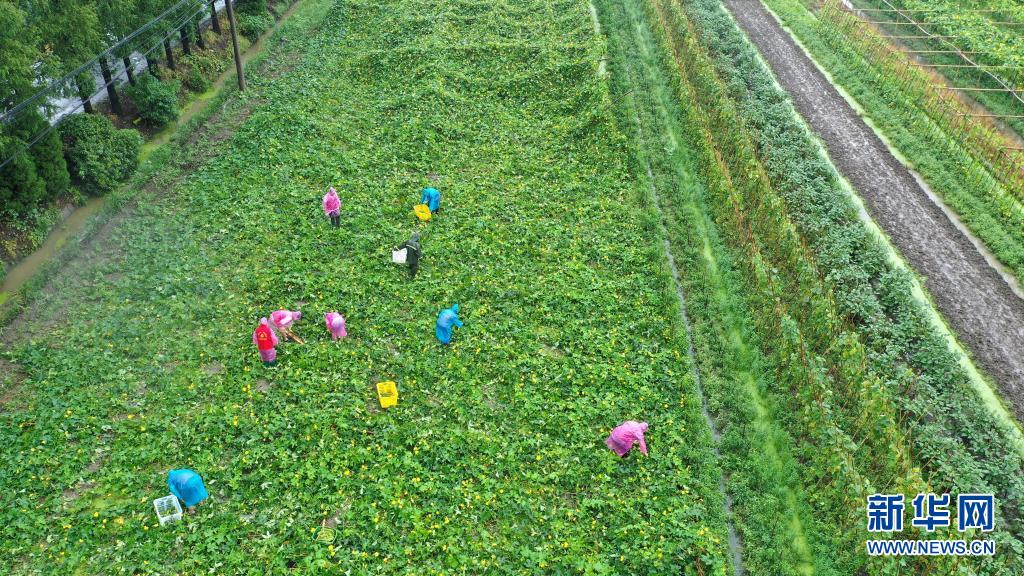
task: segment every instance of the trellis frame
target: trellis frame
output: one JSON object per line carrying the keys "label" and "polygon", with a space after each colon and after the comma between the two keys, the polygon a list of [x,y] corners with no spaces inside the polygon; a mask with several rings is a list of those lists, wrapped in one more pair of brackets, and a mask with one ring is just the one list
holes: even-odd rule
{"label": "trellis frame", "polygon": [[[1019,203],[1024,203],[1024,150],[1009,144],[1007,137],[988,124],[981,122],[980,118],[995,119],[1016,117],[1018,115],[979,114],[954,94],[959,91],[935,83],[935,78],[927,73],[923,69],[944,66],[917,62],[911,59],[911,54],[894,45],[885,33],[872,25],[869,9],[860,9],[853,5],[851,0],[824,0],[819,6],[818,14],[821,21],[830,23],[833,33],[840,35],[876,72],[894,77],[902,88],[917,97],[918,105],[944,133],[955,139],[975,159],[981,163],[999,184],[993,187],[992,194],[1002,195],[1009,190]],[[981,65],[965,57],[969,63],[956,66],[977,69],[984,73],[1003,67]],[[1003,85],[1012,95],[1024,105],[1024,92]],[[913,22],[903,22],[902,25],[922,24],[908,17]],[[981,182],[984,178],[972,176],[972,181]],[[889,0],[880,0],[890,5]]]}

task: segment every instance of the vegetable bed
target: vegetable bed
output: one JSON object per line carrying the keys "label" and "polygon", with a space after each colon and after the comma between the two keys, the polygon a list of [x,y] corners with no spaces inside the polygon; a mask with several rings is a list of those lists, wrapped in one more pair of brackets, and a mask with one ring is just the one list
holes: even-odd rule
{"label": "vegetable bed", "polygon": [[967,376],[927,318],[925,305],[913,297],[907,272],[894,266],[880,241],[860,222],[852,202],[846,197],[833,168],[823,156],[762,61],[718,0],[651,0],[668,33],[681,73],[697,94],[692,100],[705,105],[705,138],[713,141],[718,152],[704,167],[718,200],[709,204],[736,246],[748,252],[748,279],[760,291],[751,297],[762,306],[754,324],[778,343],[771,349],[790,362],[775,384],[791,395],[790,426],[804,451],[800,471],[828,531],[838,527],[837,542],[865,540],[863,505],[865,495],[879,491],[897,493],[978,491],[995,493],[1002,504],[1004,527],[993,534],[1003,552],[991,559],[973,559],[969,567],[952,559],[930,558],[918,564],[867,559],[849,544],[820,551],[835,557],[845,573],[891,574],[908,564],[927,573],[976,571],[985,575],[1020,572],[1021,524],[1017,511],[1022,495],[1022,461],[1008,423],[992,416],[967,383]]}
{"label": "vegetable bed", "polygon": [[[27,376],[0,414],[3,559],[12,574],[316,573],[441,573],[726,574],[728,565],[719,473],[685,353],[686,341],[654,217],[642,207],[597,69],[604,46],[593,30],[586,2],[404,0],[387,4],[340,0],[321,18],[303,18],[277,41],[281,48],[241,101],[251,111],[243,125],[209,133],[221,151],[177,184],[148,194],[128,215],[98,235],[91,265],[69,268],[10,331],[24,336],[8,352]],[[390,248],[419,226],[410,210],[431,171],[444,195],[443,212],[423,228],[425,260],[414,283],[389,262]],[[167,493],[166,472],[184,466],[202,473],[211,499],[180,523],[159,527],[150,501]],[[274,309],[296,307],[305,313],[296,330],[308,343],[282,345],[277,369],[264,370],[249,339],[259,317]],[[602,443],[611,427],[628,417],[648,421],[651,458],[613,456]],[[436,311],[457,301],[466,324],[448,349],[435,343],[432,327]],[[330,182],[342,194],[342,228],[333,230],[319,208],[319,196]],[[321,316],[332,309],[347,316],[350,338],[333,344]],[[376,406],[375,381],[398,381],[399,406],[383,412]],[[335,538],[319,537],[323,526],[332,526]]]}

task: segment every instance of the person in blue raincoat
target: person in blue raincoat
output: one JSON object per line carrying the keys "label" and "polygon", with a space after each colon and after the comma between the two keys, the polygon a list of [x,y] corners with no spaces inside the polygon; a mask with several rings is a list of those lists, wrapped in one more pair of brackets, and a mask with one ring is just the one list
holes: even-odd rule
{"label": "person in blue raincoat", "polygon": [[194,512],[196,506],[208,497],[203,481],[199,474],[191,470],[185,469],[171,470],[168,475],[168,485],[172,494],[184,502],[190,513]]}
{"label": "person in blue raincoat", "polygon": [[461,328],[463,324],[458,317],[459,308],[458,304],[454,304],[451,308],[442,310],[439,314],[437,319],[435,333],[438,340],[443,344],[449,344],[452,338],[452,328],[457,327]]}
{"label": "person in blue raincoat", "polygon": [[427,187],[422,191],[420,203],[427,205],[431,213],[435,213],[439,212],[440,208],[441,195],[439,191],[432,187]]}

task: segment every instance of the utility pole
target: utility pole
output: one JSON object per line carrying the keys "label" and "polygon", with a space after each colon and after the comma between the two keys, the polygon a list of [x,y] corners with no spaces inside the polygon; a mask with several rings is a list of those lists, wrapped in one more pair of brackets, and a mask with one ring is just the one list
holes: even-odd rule
{"label": "utility pole", "polygon": [[237,36],[234,14],[232,4],[232,0],[226,0],[225,2],[229,24],[234,55],[238,86],[240,91],[245,91],[245,81],[243,71],[243,67],[239,50]]}
{"label": "utility pole", "polygon": [[219,35],[221,34],[221,28],[218,13],[216,7],[216,1],[212,1],[214,2],[210,2],[211,14],[211,22],[212,28],[215,33]]}

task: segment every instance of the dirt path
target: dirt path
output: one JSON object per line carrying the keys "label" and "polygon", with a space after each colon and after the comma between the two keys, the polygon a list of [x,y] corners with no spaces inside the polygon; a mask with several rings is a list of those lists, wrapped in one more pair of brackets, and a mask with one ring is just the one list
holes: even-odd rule
{"label": "dirt path", "polygon": [[759,50],[782,86],[790,94],[797,109],[824,143],[833,162],[865,201],[870,214],[921,276],[934,301],[977,363],[996,380],[1000,390],[1019,420],[1024,419],[1024,303],[972,243],[970,239],[952,223],[908,170],[889,151],[883,143],[759,1],[743,0],[724,0],[725,5]]}

